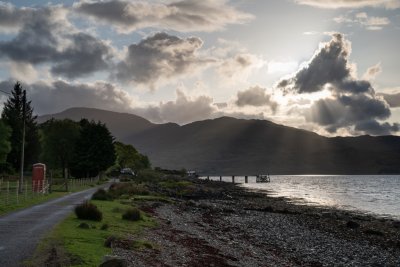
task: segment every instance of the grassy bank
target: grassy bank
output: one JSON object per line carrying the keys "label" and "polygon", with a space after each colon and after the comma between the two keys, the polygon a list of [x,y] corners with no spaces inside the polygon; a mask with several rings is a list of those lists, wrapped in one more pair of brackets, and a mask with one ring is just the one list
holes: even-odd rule
{"label": "grassy bank", "polygon": [[[111,254],[111,248],[105,246],[105,241],[110,237],[118,239],[122,239],[128,235],[138,233],[142,228],[155,226],[155,222],[143,212],[141,212],[141,219],[137,221],[122,220],[122,214],[133,206],[130,204],[120,204],[121,200],[117,199],[113,201],[92,200],[91,203],[97,206],[103,215],[102,221],[94,221],[78,219],[75,214],[71,214],[68,218],[56,226],[54,230],[40,244],[32,260],[25,263],[26,266],[51,266],[60,264],[62,266],[99,266],[104,255]],[[143,247],[151,247],[151,245],[143,241],[137,240],[128,244],[133,249],[139,249]],[[88,225],[88,229],[78,227],[84,223]]]}
{"label": "grassy bank", "polygon": [[17,197],[15,193],[16,189],[15,182],[12,186],[11,192],[7,197],[5,192],[0,192],[0,215],[2,215],[15,211],[26,208],[43,203],[47,201],[61,197],[71,193],[82,191],[90,188],[96,186],[96,183],[88,184],[81,184],[70,187],[68,192],[64,191],[64,188],[57,187],[52,193],[41,194],[43,193],[35,193],[30,189],[28,193],[24,192]]}

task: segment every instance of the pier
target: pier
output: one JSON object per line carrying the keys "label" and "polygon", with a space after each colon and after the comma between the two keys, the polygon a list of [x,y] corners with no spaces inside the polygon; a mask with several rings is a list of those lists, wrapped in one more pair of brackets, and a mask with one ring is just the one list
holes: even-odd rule
{"label": "pier", "polygon": [[272,180],[270,180],[270,176],[271,175],[268,174],[264,175],[201,175],[200,174],[199,179],[201,179],[224,182],[241,183],[268,183]]}

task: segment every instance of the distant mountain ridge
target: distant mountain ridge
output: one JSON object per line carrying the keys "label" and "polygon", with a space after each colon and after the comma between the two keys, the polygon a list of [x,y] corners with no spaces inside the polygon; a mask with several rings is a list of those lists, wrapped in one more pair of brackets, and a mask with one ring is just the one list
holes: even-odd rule
{"label": "distant mountain ridge", "polygon": [[156,124],[136,115],[89,108],[72,108],[56,114],[40,116],[37,121],[43,122],[53,117],[59,119],[68,118],[74,120],[85,118],[104,122],[116,138],[120,141],[134,145],[140,152],[148,155],[154,166],[177,169],[183,168],[192,169],[204,174],[229,175],[252,175],[261,173],[282,174],[361,174],[400,173],[400,137],[394,136],[383,136],[375,137],[369,136],[328,138],[312,132],[276,124],[265,120],[248,120],[223,117],[216,119],[200,121],[181,126],[173,123]]}

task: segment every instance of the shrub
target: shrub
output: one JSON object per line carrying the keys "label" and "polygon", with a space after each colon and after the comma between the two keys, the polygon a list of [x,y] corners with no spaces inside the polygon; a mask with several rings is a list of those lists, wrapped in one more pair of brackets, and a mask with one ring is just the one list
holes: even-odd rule
{"label": "shrub", "polygon": [[115,184],[111,185],[108,194],[112,196],[114,198],[119,198],[123,195],[131,196],[132,195],[148,195],[149,193],[148,189],[143,185],[142,184],[126,183],[122,183],[118,184]]}
{"label": "shrub", "polygon": [[141,215],[139,210],[136,208],[128,208],[130,209],[126,210],[122,216],[122,219],[127,220],[133,221],[137,221],[141,219]]}
{"label": "shrub", "polygon": [[75,207],[75,212],[76,216],[80,219],[90,220],[97,221],[101,221],[102,219],[102,215],[101,211],[98,210],[97,206],[86,201],[86,202],[83,203]]}
{"label": "shrub", "polygon": [[92,200],[112,200],[112,196],[105,190],[101,188],[102,189],[98,189],[94,194],[93,193]]}

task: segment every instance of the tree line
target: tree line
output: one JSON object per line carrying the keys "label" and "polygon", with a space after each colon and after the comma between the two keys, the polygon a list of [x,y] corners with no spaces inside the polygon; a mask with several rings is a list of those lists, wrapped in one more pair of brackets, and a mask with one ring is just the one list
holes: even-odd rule
{"label": "tree line", "polygon": [[37,116],[34,115],[31,101],[27,101],[21,85],[17,81],[4,107],[1,115],[0,126],[0,173],[15,173],[21,168],[21,157],[23,134],[23,124],[25,120],[25,143],[24,168],[30,168],[34,163],[41,162],[46,164],[48,169],[60,171],[63,178],[74,177],[93,177],[108,170],[118,170],[124,168],[130,168],[137,171],[151,167],[148,158],[137,151],[133,146],[116,141],[104,123],[83,119],[78,122],[68,119],[58,120],[53,118],[41,124],[36,123]]}

